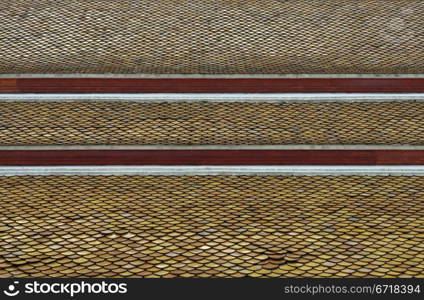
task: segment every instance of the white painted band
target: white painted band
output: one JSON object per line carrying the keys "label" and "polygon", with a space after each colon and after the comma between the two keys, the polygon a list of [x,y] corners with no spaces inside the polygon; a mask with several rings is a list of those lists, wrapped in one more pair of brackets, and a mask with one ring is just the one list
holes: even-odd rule
{"label": "white painted band", "polygon": [[266,175],[281,176],[345,176],[349,175],[364,176],[424,176],[424,166],[51,166],[47,167],[35,166],[24,166],[22,167],[0,167],[0,176],[33,176],[37,175],[41,176],[54,175],[258,175],[262,176]]}
{"label": "white painted band", "polygon": [[155,103],[172,102],[248,102],[261,103],[265,102],[272,103],[305,103],[342,102],[381,102],[404,101],[424,101],[424,93],[137,93],[133,94],[121,93],[94,93],[92,94],[0,94],[0,102],[49,102],[58,101],[62,102],[66,101],[73,102],[101,102],[105,101],[116,102],[151,102]]}

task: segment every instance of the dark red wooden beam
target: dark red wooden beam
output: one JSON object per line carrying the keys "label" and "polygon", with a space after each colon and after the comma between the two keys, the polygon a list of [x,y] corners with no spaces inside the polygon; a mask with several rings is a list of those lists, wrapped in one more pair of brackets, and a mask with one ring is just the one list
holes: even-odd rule
{"label": "dark red wooden beam", "polygon": [[17,85],[17,79],[0,79],[0,92],[5,93],[16,93],[18,92]]}
{"label": "dark red wooden beam", "polygon": [[65,165],[424,165],[424,150],[22,150],[24,151],[6,150],[0,152],[0,166],[42,166]]}
{"label": "dark red wooden beam", "polygon": [[233,78],[229,79],[219,78],[146,78],[133,79],[123,78],[18,78],[16,79],[0,79],[0,93],[290,93],[314,93],[325,92],[366,93],[389,93],[424,92],[424,78],[267,78]]}

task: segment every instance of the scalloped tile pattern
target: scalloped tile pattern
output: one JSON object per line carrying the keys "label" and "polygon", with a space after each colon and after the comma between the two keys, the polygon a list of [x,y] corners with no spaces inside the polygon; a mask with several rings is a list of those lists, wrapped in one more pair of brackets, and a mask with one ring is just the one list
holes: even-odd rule
{"label": "scalloped tile pattern", "polygon": [[0,178],[0,277],[264,277],[424,277],[424,177],[325,176],[63,176],[20,176]]}
{"label": "scalloped tile pattern", "polygon": [[0,103],[0,145],[188,145],[252,145],[317,144],[401,144],[424,145],[424,103],[416,102],[360,103],[300,103],[284,104],[262,103],[134,103],[126,102],[92,103],[46,103],[25,102],[21,103]]}
{"label": "scalloped tile pattern", "polygon": [[138,73],[157,74],[260,74],[349,73],[424,73],[424,2],[419,0],[387,0],[364,0],[360,1],[342,0],[325,1],[317,0],[300,0],[292,1],[270,0],[265,1],[251,0],[119,0],[63,0],[59,2],[48,0],[2,0],[0,4],[0,73],[16,74],[35,73],[93,73],[97,74],[112,73],[134,74]]}

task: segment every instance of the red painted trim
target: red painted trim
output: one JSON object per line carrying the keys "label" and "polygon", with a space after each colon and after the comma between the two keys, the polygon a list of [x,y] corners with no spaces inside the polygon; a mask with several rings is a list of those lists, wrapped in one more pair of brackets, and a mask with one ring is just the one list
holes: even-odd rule
{"label": "red painted trim", "polygon": [[424,165],[424,150],[303,150],[26,150],[22,151],[6,150],[0,152],[0,165],[7,166],[27,166],[78,165]]}
{"label": "red painted trim", "polygon": [[14,93],[18,92],[17,85],[17,80],[15,79],[0,79],[0,92],[7,93]]}
{"label": "red painted trim", "polygon": [[0,79],[0,93],[129,93],[282,93],[289,92],[293,93],[302,92],[306,93],[329,92],[367,93],[382,92],[387,93],[424,92],[424,78],[267,78],[258,79],[254,78],[233,78],[229,79],[219,78],[148,78],[140,79],[112,78],[20,78],[16,79]]}

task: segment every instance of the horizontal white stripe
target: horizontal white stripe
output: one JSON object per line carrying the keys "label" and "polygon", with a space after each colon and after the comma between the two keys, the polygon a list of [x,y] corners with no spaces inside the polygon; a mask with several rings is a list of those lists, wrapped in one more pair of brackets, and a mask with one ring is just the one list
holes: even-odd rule
{"label": "horizontal white stripe", "polygon": [[92,94],[0,94],[0,102],[17,102],[21,101],[36,102],[66,101],[75,102],[130,101],[128,102],[153,102],[157,103],[166,102],[249,102],[289,103],[294,102],[299,103],[322,102],[378,102],[401,101],[424,101],[424,93],[137,93],[133,94],[121,93],[94,93]]}
{"label": "horizontal white stripe", "polygon": [[424,150],[424,145],[341,145],[306,145],[300,144],[302,145],[39,145],[17,146],[0,146],[0,150]]}
{"label": "horizontal white stripe", "polygon": [[0,176],[51,175],[255,175],[312,176],[321,176],[325,175],[332,176],[360,175],[367,176],[424,176],[424,166],[65,166],[37,167],[27,166],[25,167],[0,167]]}
{"label": "horizontal white stripe", "polygon": [[424,74],[153,74],[149,73],[131,74],[115,74],[111,73],[103,74],[82,74],[78,73],[70,74],[39,74],[36,73],[32,74],[0,74],[0,78],[212,78],[210,79],[217,78],[424,78]]}

